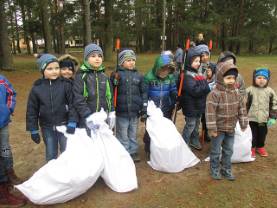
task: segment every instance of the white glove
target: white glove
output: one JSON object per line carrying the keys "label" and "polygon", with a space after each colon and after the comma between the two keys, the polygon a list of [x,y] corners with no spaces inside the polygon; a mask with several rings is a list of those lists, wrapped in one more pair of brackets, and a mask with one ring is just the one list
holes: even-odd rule
{"label": "white glove", "polygon": [[101,125],[105,124],[105,121],[107,117],[107,115],[102,108],[100,112],[97,112],[90,115],[86,118],[86,124],[89,129],[94,130],[99,129]]}
{"label": "white glove", "polygon": [[214,81],[208,84],[211,91],[212,89],[213,91],[214,86],[215,88],[216,83]]}
{"label": "white glove", "polygon": [[116,119],[115,111],[113,111],[108,114],[107,122],[109,126],[110,129],[113,129],[115,125]]}

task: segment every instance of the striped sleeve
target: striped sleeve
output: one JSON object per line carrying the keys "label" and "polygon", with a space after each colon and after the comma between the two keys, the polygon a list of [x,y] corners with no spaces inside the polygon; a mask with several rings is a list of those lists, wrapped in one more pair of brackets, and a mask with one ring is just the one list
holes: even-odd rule
{"label": "striped sleeve", "polygon": [[244,96],[239,94],[239,122],[241,129],[246,129],[248,124],[248,119],[246,107],[246,99],[244,99]]}
{"label": "striped sleeve", "polygon": [[7,98],[7,103],[6,101],[7,106],[9,109],[11,113],[13,113],[15,108],[16,102],[16,92],[9,81],[5,78],[1,80],[0,79],[0,84],[4,86],[6,90]]}

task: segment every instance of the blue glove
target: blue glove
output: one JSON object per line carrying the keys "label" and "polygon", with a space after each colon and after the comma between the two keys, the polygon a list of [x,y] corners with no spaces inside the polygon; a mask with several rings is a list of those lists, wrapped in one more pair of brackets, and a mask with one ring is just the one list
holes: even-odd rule
{"label": "blue glove", "polygon": [[40,142],[40,138],[39,131],[38,130],[34,130],[32,131],[31,132],[31,139],[37,144],[41,143]]}
{"label": "blue glove", "polygon": [[75,132],[76,126],[77,126],[76,122],[69,122],[67,125],[66,133],[67,132],[69,134],[74,134]]}
{"label": "blue glove", "polygon": [[267,126],[269,127],[273,126],[276,122],[276,119],[270,118],[267,122]]}

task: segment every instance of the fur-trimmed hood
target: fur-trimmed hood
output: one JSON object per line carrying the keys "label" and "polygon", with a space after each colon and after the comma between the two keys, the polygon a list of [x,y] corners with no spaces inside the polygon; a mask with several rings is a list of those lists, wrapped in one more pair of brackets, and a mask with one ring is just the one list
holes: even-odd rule
{"label": "fur-trimmed hood", "polygon": [[79,69],[80,65],[79,60],[75,57],[69,54],[65,54],[61,56],[58,58],[59,63],[65,60],[69,60],[73,62],[74,64],[74,74],[76,74],[76,73]]}

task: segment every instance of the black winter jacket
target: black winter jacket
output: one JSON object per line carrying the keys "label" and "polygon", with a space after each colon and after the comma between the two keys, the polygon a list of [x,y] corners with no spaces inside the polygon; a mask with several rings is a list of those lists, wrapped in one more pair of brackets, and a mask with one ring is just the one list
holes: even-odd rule
{"label": "black winter jacket", "polygon": [[66,125],[69,121],[76,122],[78,119],[76,113],[73,108],[73,100],[72,85],[71,81],[63,78],[58,78],[55,80],[51,80],[42,78],[34,82],[33,86],[29,95],[27,107],[26,118],[26,131],[39,130],[38,123],[42,127],[52,127],[60,125]]}
{"label": "black winter jacket", "polygon": [[119,68],[117,72],[118,77],[116,81],[115,77],[116,73],[112,73],[111,78],[111,82],[114,88],[118,86],[117,104],[116,111],[116,115],[124,117],[135,117],[139,116],[140,112],[142,111],[146,112],[147,104],[148,100],[143,76],[139,74],[137,70],[131,70],[120,68]]}

